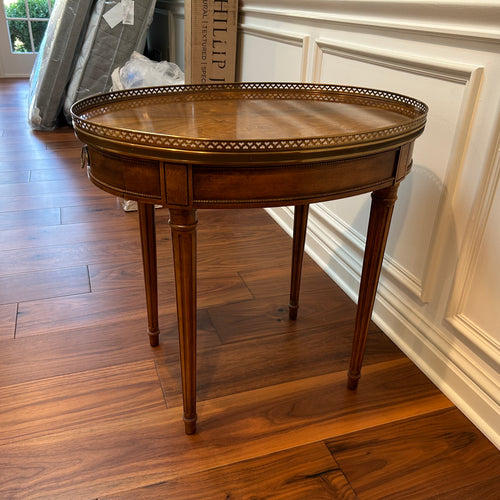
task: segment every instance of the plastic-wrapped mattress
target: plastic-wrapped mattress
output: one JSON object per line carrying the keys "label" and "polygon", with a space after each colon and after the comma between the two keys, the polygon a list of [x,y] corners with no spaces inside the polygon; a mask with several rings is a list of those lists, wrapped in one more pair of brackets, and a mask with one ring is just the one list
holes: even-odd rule
{"label": "plastic-wrapped mattress", "polygon": [[68,87],[64,104],[64,111],[66,118],[70,122],[70,107],[76,101],[91,95],[109,91],[112,86],[111,74],[116,68],[125,64],[135,50],[142,53],[144,48],[148,29],[153,17],[156,0],[97,0],[91,16],[80,53],[75,64],[74,70]]}
{"label": "plastic-wrapped mattress", "polygon": [[94,0],[58,0],[55,4],[31,74],[29,96],[28,120],[32,128],[36,129],[47,130],[53,129],[57,125],[64,101],[65,90],[71,75],[76,52],[78,53],[89,18],[89,14]]}

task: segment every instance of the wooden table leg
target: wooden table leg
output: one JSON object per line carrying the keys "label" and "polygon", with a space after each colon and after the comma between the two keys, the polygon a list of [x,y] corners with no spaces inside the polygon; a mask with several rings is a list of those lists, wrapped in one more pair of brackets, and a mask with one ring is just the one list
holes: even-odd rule
{"label": "wooden table leg", "polygon": [[192,209],[170,209],[170,218],[169,223],[171,228],[175,275],[179,339],[182,382],[185,430],[186,434],[193,434],[196,430],[196,291],[196,229],[197,225],[196,210]]}
{"label": "wooden table leg", "polygon": [[310,205],[299,205],[294,207],[293,249],[292,256],[291,280],[289,306],[289,318],[293,320],[297,319],[297,315],[299,304],[299,299],[301,275],[306,234],[309,206]]}
{"label": "wooden table leg", "polygon": [[368,330],[375,299],[388,234],[394,206],[397,198],[398,183],[396,185],[373,192],[369,223],[359,293],[354,335],[348,377],[348,389],[357,389],[365,349]]}
{"label": "wooden table leg", "polygon": [[157,267],[156,239],[155,220],[155,205],[142,203],[138,202],[138,207],[144,275],[147,308],[148,320],[148,332],[151,347],[157,346],[159,342],[158,302]]}

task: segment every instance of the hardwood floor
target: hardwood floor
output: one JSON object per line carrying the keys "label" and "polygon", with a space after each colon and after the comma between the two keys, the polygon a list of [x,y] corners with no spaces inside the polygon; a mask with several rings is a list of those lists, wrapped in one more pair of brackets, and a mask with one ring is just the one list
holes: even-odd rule
{"label": "hardwood floor", "polygon": [[114,198],[93,187],[80,166],[80,145],[69,127],[50,132],[32,132],[27,124],[27,81],[0,79],[0,459],[0,499],[220,499],[387,499],[499,499],[500,486],[500,453],[375,326],[371,325],[362,379],[356,393],[346,389],[346,375],[355,311],[354,303],[306,256],[298,321],[288,321],[287,310],[291,240],[263,210],[199,211],[199,289],[198,434],[186,437],[183,429],[172,264],[167,210],[157,210],[160,304],[160,347],[148,346],[137,214],[122,212]]}

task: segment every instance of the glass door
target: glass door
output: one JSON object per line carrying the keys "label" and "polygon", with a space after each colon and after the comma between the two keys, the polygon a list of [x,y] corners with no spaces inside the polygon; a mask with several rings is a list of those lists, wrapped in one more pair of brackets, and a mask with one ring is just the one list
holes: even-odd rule
{"label": "glass door", "polygon": [[3,6],[0,11],[0,77],[16,77],[29,76],[37,53],[48,23],[54,0],[2,0]]}

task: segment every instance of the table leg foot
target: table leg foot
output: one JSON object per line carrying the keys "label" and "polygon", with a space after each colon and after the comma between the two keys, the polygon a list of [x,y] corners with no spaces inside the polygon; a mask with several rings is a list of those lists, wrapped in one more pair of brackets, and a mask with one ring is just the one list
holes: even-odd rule
{"label": "table leg foot", "polygon": [[152,332],[148,331],[149,339],[151,348],[152,347],[157,347],[159,344],[159,332]]}
{"label": "table leg foot", "polygon": [[348,380],[347,385],[348,389],[352,390],[356,390],[358,386],[358,384],[360,377],[360,373],[356,374],[354,374],[349,371],[348,374]]}
{"label": "table leg foot", "polygon": [[189,419],[185,417],[183,418],[185,427],[185,434],[190,435],[194,434],[196,431],[196,424],[197,418],[196,415],[193,419]]}

